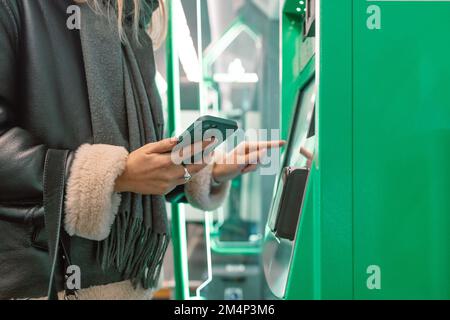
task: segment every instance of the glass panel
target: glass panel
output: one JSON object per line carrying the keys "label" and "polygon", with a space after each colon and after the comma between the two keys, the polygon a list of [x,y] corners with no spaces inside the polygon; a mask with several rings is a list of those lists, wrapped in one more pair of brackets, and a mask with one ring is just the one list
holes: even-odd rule
{"label": "glass panel", "polygon": [[299,112],[295,120],[295,126],[292,131],[289,143],[289,148],[286,157],[286,166],[302,167],[306,165],[306,158],[300,154],[300,148],[305,147],[309,150],[315,150],[311,148],[315,138],[309,136],[310,131],[312,124],[316,97],[315,80],[312,80],[301,92],[298,103],[300,107],[296,108]]}

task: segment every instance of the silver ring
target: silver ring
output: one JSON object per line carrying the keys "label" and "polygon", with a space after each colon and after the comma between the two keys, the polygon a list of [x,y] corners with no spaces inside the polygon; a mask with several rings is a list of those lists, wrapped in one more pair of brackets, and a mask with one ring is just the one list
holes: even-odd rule
{"label": "silver ring", "polygon": [[185,172],[184,177],[185,182],[189,182],[192,178],[192,176],[189,172],[186,167],[183,167]]}

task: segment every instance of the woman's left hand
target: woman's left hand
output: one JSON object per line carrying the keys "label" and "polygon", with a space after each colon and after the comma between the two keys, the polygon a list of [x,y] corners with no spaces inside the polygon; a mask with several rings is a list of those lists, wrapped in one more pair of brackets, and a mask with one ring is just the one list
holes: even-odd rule
{"label": "woman's left hand", "polygon": [[252,172],[256,170],[260,164],[262,159],[266,156],[268,149],[277,148],[285,145],[286,141],[263,141],[259,142],[248,142],[242,143],[232,151],[216,160],[213,170],[213,179],[218,183],[222,183],[233,179],[242,174]]}

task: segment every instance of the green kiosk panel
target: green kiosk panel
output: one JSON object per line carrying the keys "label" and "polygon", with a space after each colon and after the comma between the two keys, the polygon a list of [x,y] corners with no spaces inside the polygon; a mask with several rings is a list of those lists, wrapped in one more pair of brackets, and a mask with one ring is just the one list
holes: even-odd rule
{"label": "green kiosk panel", "polygon": [[[282,12],[282,69],[281,90],[283,139],[290,131],[289,140],[267,224],[263,250],[265,276],[272,292],[281,299],[450,299],[450,92],[448,84],[450,78],[449,1],[374,1],[354,0],[329,1],[321,0],[309,1],[285,0]],[[288,213],[283,212],[283,177],[288,167],[292,170],[304,168],[307,160],[298,153],[301,146],[313,152],[314,160],[306,178],[299,185],[298,200]],[[290,222],[295,225],[295,232],[285,226]],[[310,8],[310,14],[305,14],[305,8]]]}

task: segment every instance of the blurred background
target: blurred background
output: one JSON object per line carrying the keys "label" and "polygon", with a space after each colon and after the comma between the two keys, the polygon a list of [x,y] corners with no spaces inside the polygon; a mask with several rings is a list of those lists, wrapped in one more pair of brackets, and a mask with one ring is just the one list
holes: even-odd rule
{"label": "blurred background", "polygon": [[[177,53],[175,69],[167,67],[168,47],[164,42],[156,52],[158,73],[157,81],[166,109],[166,117],[172,116],[167,111],[168,68],[180,87],[180,110],[176,111],[177,122],[175,132],[167,132],[168,136],[179,134],[201,115],[210,114],[237,120],[241,129],[279,129],[280,120],[279,35],[279,1],[270,0],[172,0],[173,31],[167,39],[173,39]],[[223,208],[208,215],[189,206],[182,206],[175,210],[168,204],[168,211],[182,216],[181,224],[185,225],[186,239],[186,252],[175,252],[170,248],[165,261],[163,286],[156,295],[157,299],[180,298],[181,290],[189,290],[189,296],[205,299],[266,299],[271,297],[265,281],[261,261],[261,243],[272,197],[275,176],[261,176],[256,172],[233,181],[230,195]],[[177,273],[188,288],[175,288],[175,277]],[[186,258],[188,270],[177,270]]]}

